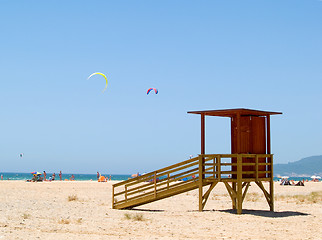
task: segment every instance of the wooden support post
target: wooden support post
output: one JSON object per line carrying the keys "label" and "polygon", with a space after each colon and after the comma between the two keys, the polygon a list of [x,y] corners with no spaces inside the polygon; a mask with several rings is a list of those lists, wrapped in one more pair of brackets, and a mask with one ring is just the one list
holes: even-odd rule
{"label": "wooden support post", "polygon": [[266,118],[266,127],[267,141],[266,139],[267,143],[267,147],[266,151],[268,155],[269,154],[271,153],[271,147],[270,132],[270,115],[267,115]]}
{"label": "wooden support post", "polygon": [[[241,122],[241,117],[240,113],[237,113],[236,117],[237,123],[236,122],[237,128],[237,135],[236,144],[236,148],[233,153],[235,153],[240,154],[241,152]],[[238,160],[240,156],[241,155],[237,155],[237,160],[236,158],[237,164],[237,183],[235,182],[232,183],[232,187],[235,192],[237,193],[236,195],[237,195],[233,200],[233,209],[236,209],[237,207],[237,212],[238,212],[238,176],[238,168],[240,164],[239,165]]]}
{"label": "wooden support post", "polygon": [[201,114],[201,155],[199,155],[199,211],[202,211],[203,209],[202,201],[203,199],[203,178],[204,178],[203,171],[204,167],[203,165],[204,159],[203,154],[205,154],[205,115],[203,114]]}
{"label": "wooden support post", "polygon": [[203,155],[199,155],[199,175],[198,173],[199,177],[199,211],[202,211],[203,209],[203,203],[202,205],[203,199]]}
{"label": "wooden support post", "polygon": [[241,214],[242,212],[242,156],[240,155],[238,155],[237,160],[237,214]]}
{"label": "wooden support post", "polygon": [[274,189],[273,172],[273,155],[271,155],[270,162],[271,166],[270,164],[270,185],[269,189],[270,193],[270,211],[274,211]]}
{"label": "wooden support post", "polygon": [[201,154],[205,154],[205,115],[203,114],[201,114]]}

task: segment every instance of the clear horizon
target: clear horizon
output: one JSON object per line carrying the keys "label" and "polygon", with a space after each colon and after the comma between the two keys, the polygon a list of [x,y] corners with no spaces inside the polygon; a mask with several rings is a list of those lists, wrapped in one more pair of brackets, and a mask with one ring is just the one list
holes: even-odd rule
{"label": "clear horizon", "polygon": [[[187,159],[200,153],[200,118],[186,112],[196,110],[244,108],[283,112],[283,115],[271,116],[271,145],[275,163],[293,162],[309,156],[322,155],[322,127],[321,95],[322,83],[322,2],[317,0],[286,0],[258,1],[254,0],[176,1],[151,2],[145,1],[63,1],[47,2],[37,1],[0,1],[1,48],[0,67],[1,84],[0,93],[1,118],[0,157],[1,164],[0,172],[29,172],[37,170],[89,173],[95,171],[122,173],[149,172]],[[228,118],[206,117],[206,153],[230,153],[230,122]],[[94,72],[102,72],[108,77],[108,85],[104,94],[105,80],[100,76],[87,77]],[[145,92],[151,87],[159,90],[158,94]]]}

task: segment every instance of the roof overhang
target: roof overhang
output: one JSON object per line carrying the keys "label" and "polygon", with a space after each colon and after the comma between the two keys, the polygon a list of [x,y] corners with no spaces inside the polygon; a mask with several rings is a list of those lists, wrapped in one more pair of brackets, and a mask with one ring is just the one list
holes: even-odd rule
{"label": "roof overhang", "polygon": [[241,108],[237,108],[235,109],[228,109],[214,110],[194,111],[190,111],[186,113],[194,114],[198,114],[208,116],[212,116],[229,117],[233,117],[238,115],[243,116],[264,116],[273,115],[282,114],[282,112],[276,112],[257,110]]}

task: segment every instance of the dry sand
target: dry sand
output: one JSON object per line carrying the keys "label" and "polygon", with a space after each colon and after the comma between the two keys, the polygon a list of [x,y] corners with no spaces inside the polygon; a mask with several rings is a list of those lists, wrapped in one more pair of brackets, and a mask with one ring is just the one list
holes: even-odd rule
{"label": "dry sand", "polygon": [[[260,189],[253,183],[249,189],[249,194],[243,205],[243,215],[237,215],[231,212],[231,201],[222,182],[218,184],[211,194],[205,208],[205,212],[198,212],[198,191],[193,191],[145,205],[132,210],[115,210],[111,208],[111,187],[114,182],[101,183],[88,181],[78,182],[53,182],[31,183],[20,181],[0,181],[0,239],[125,239],[284,239],[322,239],[322,206],[321,197],[316,200],[310,201],[308,196],[304,200],[293,195],[307,195],[315,191],[322,191],[322,183],[308,183],[303,187],[275,185],[275,212],[269,212],[269,207]],[[69,201],[69,198],[75,196],[75,200]]]}

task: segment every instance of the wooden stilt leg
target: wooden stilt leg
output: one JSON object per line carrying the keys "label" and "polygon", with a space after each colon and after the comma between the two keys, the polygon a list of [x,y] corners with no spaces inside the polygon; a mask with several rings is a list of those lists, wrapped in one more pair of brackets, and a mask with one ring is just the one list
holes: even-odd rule
{"label": "wooden stilt leg", "polygon": [[270,193],[270,211],[274,211],[274,183],[272,179],[270,182],[270,189],[269,187]]}
{"label": "wooden stilt leg", "polygon": [[270,193],[270,211],[274,211],[274,188],[273,173],[273,156],[271,156],[270,163],[271,163],[270,168],[271,171],[270,176],[271,180],[270,178],[270,185],[269,189]]}
{"label": "wooden stilt leg", "polygon": [[199,177],[199,210],[200,212],[203,211],[203,157],[199,155],[199,175],[198,173]]}
{"label": "wooden stilt leg", "polygon": [[233,203],[232,208],[235,209],[236,209],[236,191],[228,184],[230,183],[225,182],[224,183],[229,194],[232,200],[232,205]]}
{"label": "wooden stilt leg", "polygon": [[242,160],[241,156],[238,156],[237,159],[237,214],[241,214],[242,212]]}
{"label": "wooden stilt leg", "polygon": [[[236,209],[237,204],[236,200],[236,196],[232,196],[232,209]],[[237,188],[236,187],[236,182],[233,182],[232,184],[232,188],[234,191],[235,193]]]}
{"label": "wooden stilt leg", "polygon": [[202,212],[203,210],[203,206],[202,202],[203,196],[202,187],[199,186],[199,211]]}

